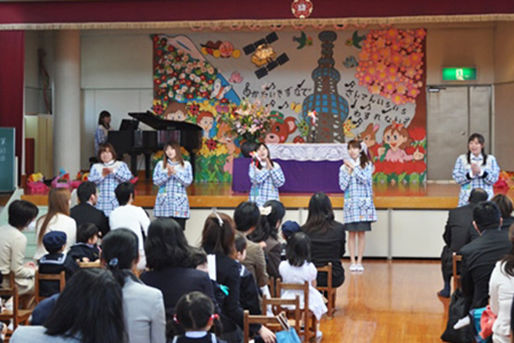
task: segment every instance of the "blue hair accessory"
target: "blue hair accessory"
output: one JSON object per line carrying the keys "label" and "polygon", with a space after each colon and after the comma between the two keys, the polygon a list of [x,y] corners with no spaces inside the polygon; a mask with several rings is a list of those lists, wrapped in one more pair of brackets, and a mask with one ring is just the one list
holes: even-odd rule
{"label": "blue hair accessory", "polygon": [[119,262],[120,261],[116,258],[113,258],[109,260],[108,265],[113,268],[117,267]]}

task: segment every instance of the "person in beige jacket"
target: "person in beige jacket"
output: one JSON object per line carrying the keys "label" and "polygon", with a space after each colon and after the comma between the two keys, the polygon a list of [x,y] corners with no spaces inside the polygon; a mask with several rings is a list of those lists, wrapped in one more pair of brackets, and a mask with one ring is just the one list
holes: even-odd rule
{"label": "person in beige jacket", "polygon": [[27,201],[21,200],[16,200],[9,205],[8,212],[8,225],[0,227],[0,271],[3,276],[2,287],[9,287],[9,281],[8,274],[13,271],[15,275],[15,282],[18,287],[20,295],[33,293],[34,284],[34,278],[36,267],[33,262],[24,263],[25,252],[27,239],[22,232],[37,216],[38,212],[38,208],[33,204]]}

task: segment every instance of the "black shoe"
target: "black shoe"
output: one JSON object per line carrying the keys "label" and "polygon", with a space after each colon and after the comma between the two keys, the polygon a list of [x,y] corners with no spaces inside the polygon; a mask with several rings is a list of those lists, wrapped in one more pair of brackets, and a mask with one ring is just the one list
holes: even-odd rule
{"label": "black shoe", "polygon": [[450,297],[450,290],[446,289],[443,289],[436,294],[441,297],[448,298]]}

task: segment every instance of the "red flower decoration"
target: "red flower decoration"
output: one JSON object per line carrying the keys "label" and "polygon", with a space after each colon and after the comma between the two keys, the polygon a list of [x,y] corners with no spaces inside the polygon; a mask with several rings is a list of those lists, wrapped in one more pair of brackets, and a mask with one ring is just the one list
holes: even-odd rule
{"label": "red flower decoration", "polygon": [[213,139],[210,139],[206,141],[206,144],[209,150],[215,150],[217,146],[217,142]]}
{"label": "red flower decoration", "polygon": [[425,128],[421,127],[409,127],[408,130],[410,136],[413,140],[418,141],[425,139],[426,135],[426,133]]}

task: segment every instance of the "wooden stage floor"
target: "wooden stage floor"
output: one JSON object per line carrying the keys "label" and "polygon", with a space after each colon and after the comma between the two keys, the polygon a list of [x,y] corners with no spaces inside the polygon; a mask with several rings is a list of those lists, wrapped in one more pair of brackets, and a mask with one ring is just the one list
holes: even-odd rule
{"label": "wooden stage floor", "polygon": [[[374,198],[375,206],[379,209],[451,209],[457,206],[458,200],[459,186],[455,184],[429,184],[425,185],[396,186],[386,185],[374,185]],[[230,183],[197,183],[188,187],[189,200],[191,208],[233,208],[243,201],[248,200],[248,194],[232,192]],[[149,181],[142,179],[136,184],[136,205],[153,209],[157,188]],[[279,195],[286,208],[307,208],[311,194],[293,193]],[[44,207],[47,203],[47,194],[26,194],[22,198]],[[330,194],[334,208],[341,208],[343,204],[342,193]],[[514,199],[514,190],[510,190],[509,195]]]}
{"label": "wooden stage floor", "polygon": [[353,274],[348,272],[349,260],[344,260],[346,279],[342,287],[338,289],[336,301],[336,310],[333,320],[325,317],[321,320],[322,342],[333,343],[370,343],[397,342],[414,343],[441,342],[440,337],[446,325],[448,304],[449,300],[437,297],[436,293],[442,286],[442,280],[439,261],[402,261],[364,260],[365,272],[361,274]]}

